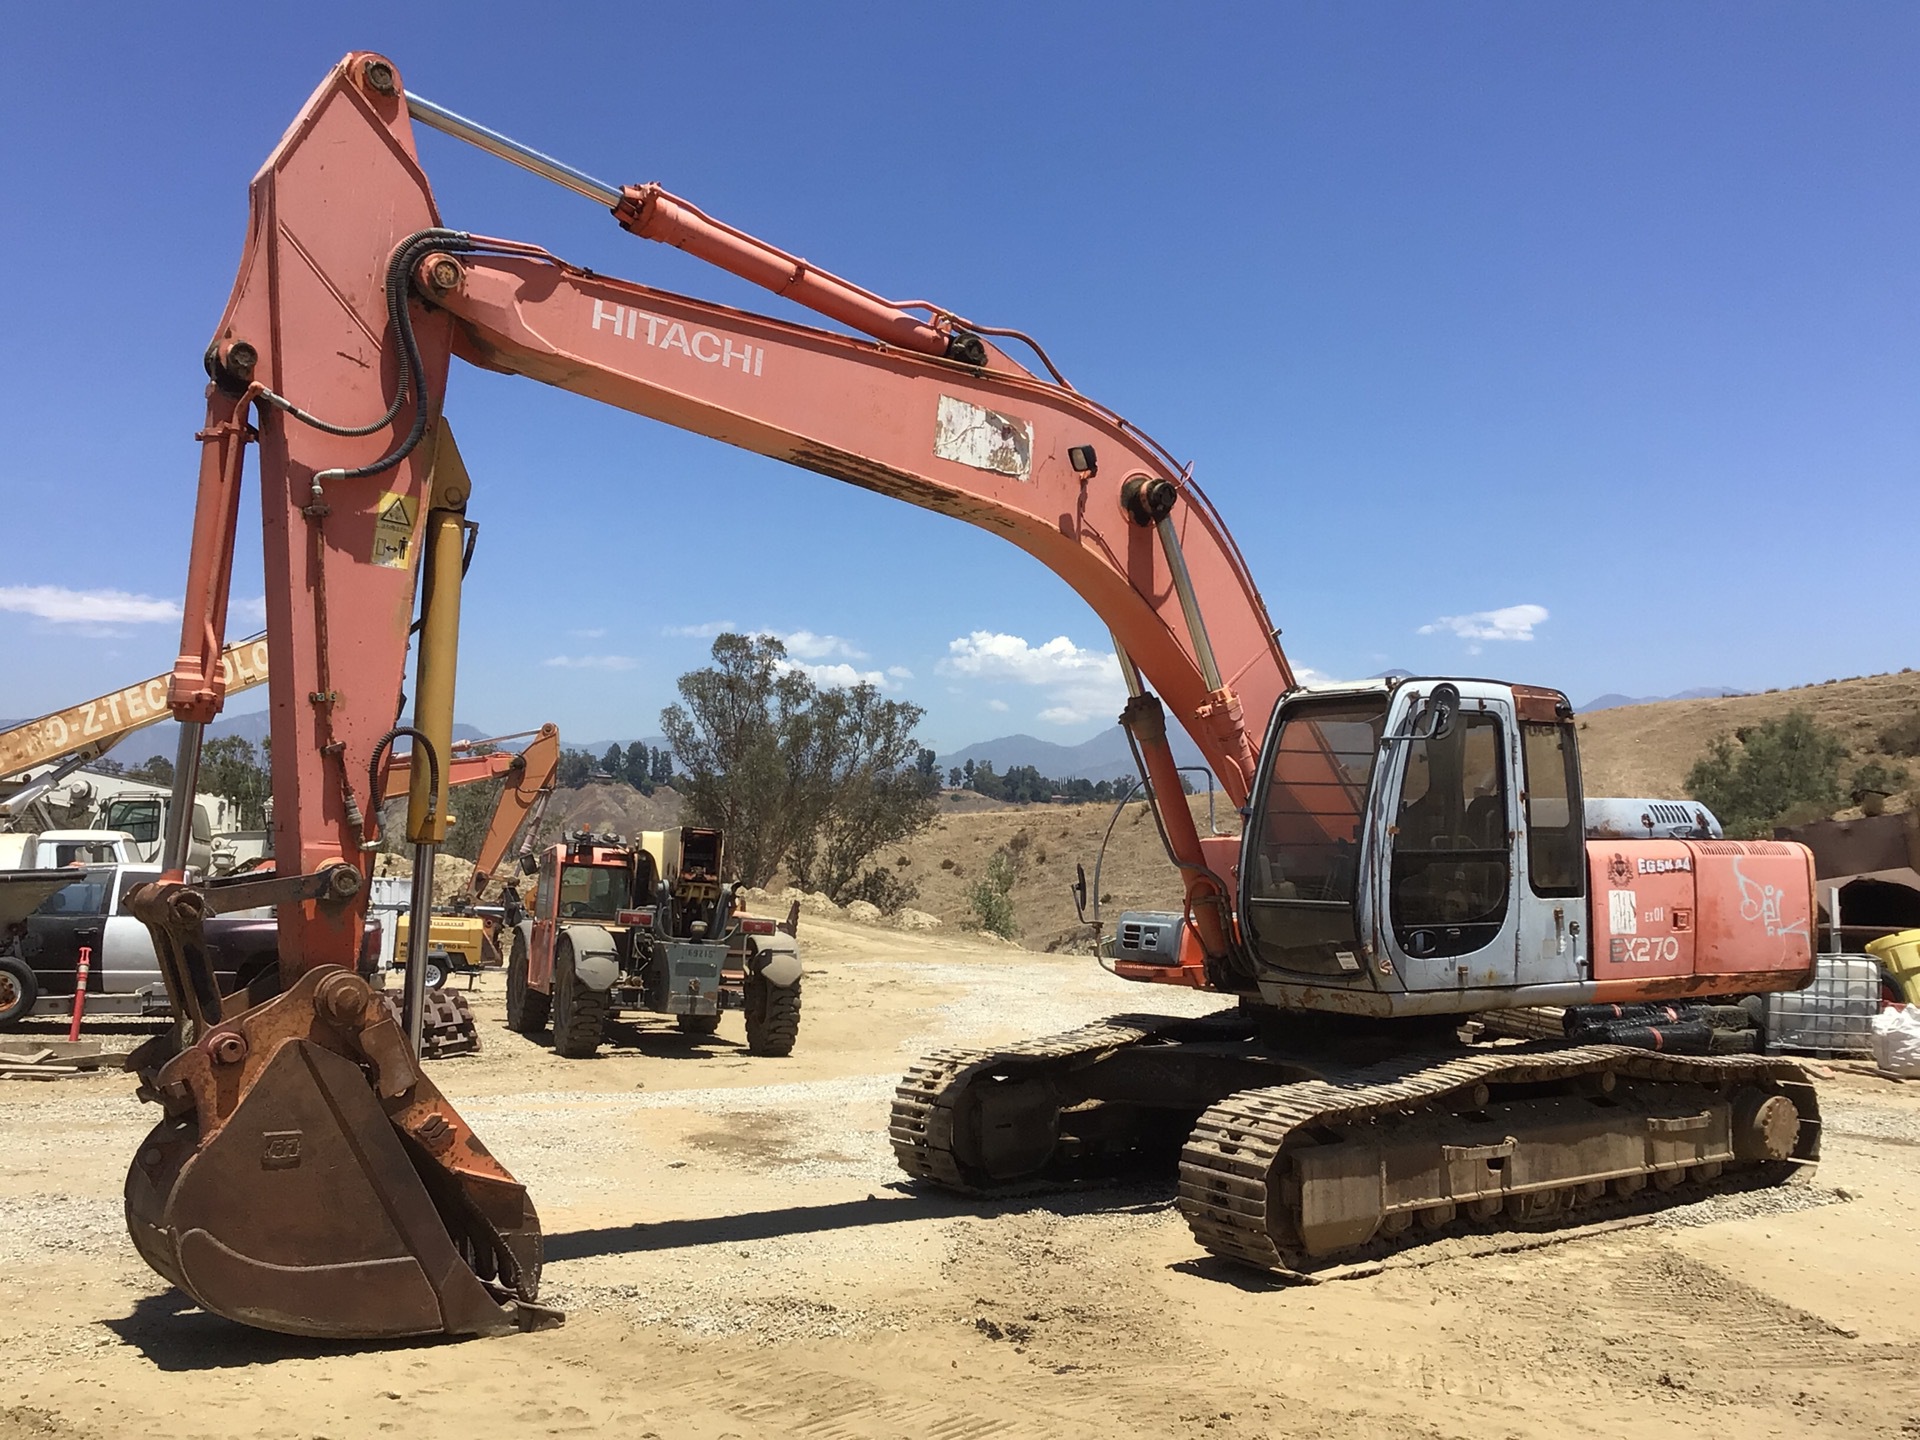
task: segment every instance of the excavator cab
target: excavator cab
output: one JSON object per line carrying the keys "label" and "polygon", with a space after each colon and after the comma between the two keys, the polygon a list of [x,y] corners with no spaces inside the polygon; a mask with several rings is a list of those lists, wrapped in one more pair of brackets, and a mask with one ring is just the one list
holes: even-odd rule
{"label": "excavator cab", "polygon": [[1585,896],[1577,742],[1566,701],[1558,693],[1481,681],[1407,680],[1300,692],[1278,707],[1268,738],[1244,845],[1240,915],[1263,986],[1279,1004],[1303,987],[1336,987],[1353,995],[1352,1008],[1363,1013],[1474,1009],[1489,990],[1579,982],[1586,973],[1585,938],[1575,917]]}

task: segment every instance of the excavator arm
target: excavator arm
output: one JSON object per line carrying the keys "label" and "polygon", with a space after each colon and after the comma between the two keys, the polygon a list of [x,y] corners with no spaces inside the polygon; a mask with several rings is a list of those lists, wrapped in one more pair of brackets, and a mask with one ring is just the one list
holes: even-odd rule
{"label": "excavator arm", "polygon": [[[548,722],[519,753],[497,748],[479,750],[483,746],[497,747],[501,740],[522,738],[518,736],[455,743],[446,782],[449,789],[494,779],[505,779],[477,853],[469,898],[477,898],[516,840],[536,825],[556,782],[560,745],[558,727]],[[394,758],[386,773],[382,793],[383,801],[410,794],[412,779],[411,756],[405,753]]]}

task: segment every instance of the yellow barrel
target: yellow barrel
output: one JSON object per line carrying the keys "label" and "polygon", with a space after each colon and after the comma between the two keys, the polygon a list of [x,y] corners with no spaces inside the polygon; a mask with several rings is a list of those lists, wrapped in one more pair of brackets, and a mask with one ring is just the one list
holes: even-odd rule
{"label": "yellow barrel", "polygon": [[1920,1004],[1920,929],[1911,929],[1869,942],[1865,949],[1875,957],[1894,982],[1908,1004]]}

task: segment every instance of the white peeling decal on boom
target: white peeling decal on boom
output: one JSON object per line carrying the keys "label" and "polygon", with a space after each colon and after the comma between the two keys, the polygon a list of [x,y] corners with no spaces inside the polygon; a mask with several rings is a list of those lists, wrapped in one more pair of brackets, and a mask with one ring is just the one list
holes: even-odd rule
{"label": "white peeling decal on boom", "polygon": [[757,377],[761,375],[766,355],[765,349],[702,329],[689,332],[684,324],[629,307],[593,299],[592,329],[599,331],[610,329],[615,336],[642,342],[654,348],[677,351],[691,359]]}
{"label": "white peeling decal on boom", "polygon": [[953,397],[940,396],[933,453],[938,457],[1024,481],[1030,478],[1033,429],[1028,421],[986,409]]}

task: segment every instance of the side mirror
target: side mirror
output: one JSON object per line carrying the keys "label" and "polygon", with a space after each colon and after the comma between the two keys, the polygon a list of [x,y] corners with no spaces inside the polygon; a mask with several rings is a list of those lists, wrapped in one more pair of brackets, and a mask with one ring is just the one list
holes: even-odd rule
{"label": "side mirror", "polygon": [[1441,682],[1415,717],[1413,724],[1413,738],[1428,740],[1442,740],[1452,732],[1459,711],[1461,698],[1457,687],[1449,682]]}
{"label": "side mirror", "polygon": [[531,854],[524,854],[519,859],[519,864],[523,874],[530,876],[537,874],[539,866],[538,856]]}
{"label": "side mirror", "polygon": [[1070,888],[1074,898],[1077,914],[1082,924],[1086,923],[1087,881],[1084,865],[1076,863],[1076,880]]}

